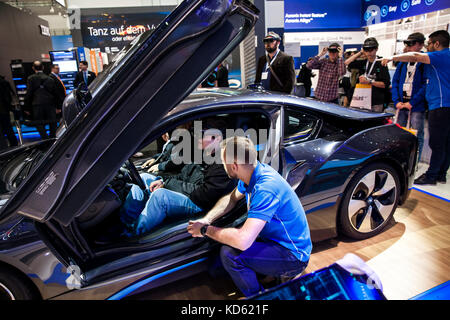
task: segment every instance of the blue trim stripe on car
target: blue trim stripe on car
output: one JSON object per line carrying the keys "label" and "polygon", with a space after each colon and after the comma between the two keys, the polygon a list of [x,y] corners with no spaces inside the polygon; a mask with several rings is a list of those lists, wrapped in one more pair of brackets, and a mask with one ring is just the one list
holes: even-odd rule
{"label": "blue trim stripe on car", "polygon": [[107,299],[108,300],[119,300],[125,297],[136,290],[149,283],[160,278],[193,265],[202,262],[206,260],[206,258],[202,258],[191,262],[172,269],[166,271],[137,282],[134,284],[118,292],[112,296]]}

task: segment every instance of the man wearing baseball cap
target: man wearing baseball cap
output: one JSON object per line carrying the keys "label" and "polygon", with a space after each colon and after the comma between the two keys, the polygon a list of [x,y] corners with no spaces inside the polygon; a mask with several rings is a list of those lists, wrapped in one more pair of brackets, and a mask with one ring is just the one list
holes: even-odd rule
{"label": "man wearing baseball cap", "polygon": [[281,41],[281,37],[274,32],[269,32],[263,40],[266,52],[266,55],[260,57],[257,64],[257,69],[255,81],[255,84],[259,84],[269,91],[275,91],[287,93],[291,93],[295,82],[295,70],[293,57],[290,56],[280,50],[279,47]]}
{"label": "man wearing baseball cap", "polygon": [[434,185],[437,183],[446,183],[446,177],[450,164],[450,55],[450,49],[449,51],[450,37],[448,31],[444,30],[439,30],[430,34],[426,47],[428,52],[427,53],[415,52],[410,52],[384,59],[382,63],[385,65],[390,61],[411,62],[417,62],[425,64],[426,91],[425,95],[429,110],[428,117],[429,145],[432,151],[429,168],[426,172],[414,181],[415,184],[424,185]]}
{"label": "man wearing baseball cap", "polygon": [[390,84],[390,75],[387,67],[382,65],[377,59],[378,43],[376,39],[372,37],[365,39],[363,46],[363,50],[347,59],[344,63],[351,69],[358,69],[360,74],[358,81],[361,84],[370,84],[372,91],[372,101],[371,110],[377,112],[383,112],[387,90],[389,90]]}
{"label": "man wearing baseball cap", "polygon": [[[424,64],[412,62],[406,63],[401,61],[397,66],[392,81],[392,98],[395,107],[399,110],[398,115],[397,123],[405,127],[407,126],[408,116],[410,112],[410,122],[412,128],[417,130],[417,135],[419,143],[419,159],[420,159],[424,142],[425,99],[426,84],[424,74]],[[418,32],[409,35],[404,42],[405,45],[404,52],[420,52],[424,46],[425,38],[422,33]]]}
{"label": "man wearing baseball cap", "polygon": [[[320,101],[338,103],[339,93],[338,95],[339,78],[343,76],[346,72],[346,70],[343,58],[343,51],[339,44],[333,42],[330,46],[323,48],[322,52],[308,61],[306,66],[310,69],[319,69],[319,74],[318,83],[314,93],[315,97]],[[321,59],[328,51],[328,58]]]}

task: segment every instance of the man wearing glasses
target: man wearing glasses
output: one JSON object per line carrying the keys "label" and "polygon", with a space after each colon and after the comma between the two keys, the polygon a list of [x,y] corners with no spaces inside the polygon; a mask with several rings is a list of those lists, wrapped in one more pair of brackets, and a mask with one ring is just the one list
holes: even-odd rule
{"label": "man wearing glasses", "polygon": [[[307,62],[307,68],[312,69],[319,69],[319,74],[318,83],[314,93],[315,97],[319,100],[325,102],[332,102],[337,104],[339,96],[338,92],[339,78],[346,74],[346,70],[343,58],[343,51],[339,44],[333,42],[329,47],[325,47],[319,55],[314,57]],[[328,53],[328,58],[321,58]]]}
{"label": "man wearing glasses", "polygon": [[450,163],[450,55],[449,46],[450,38],[449,33],[443,29],[430,34],[428,42],[426,46],[428,53],[411,52],[391,57],[382,61],[385,66],[389,61],[412,62],[417,62],[425,64],[424,70],[426,81],[426,100],[428,104],[429,112],[428,117],[429,139],[429,145],[432,151],[429,168],[426,172],[414,181],[415,184],[424,185],[434,185],[437,183],[446,183],[446,176]]}
{"label": "man wearing glasses", "polygon": [[[397,122],[402,126],[407,126],[408,116],[410,112],[411,127],[417,130],[417,135],[419,142],[419,160],[421,156],[424,140],[425,99],[426,82],[424,76],[424,64],[412,62],[400,62],[397,66],[395,73],[392,80],[392,99],[396,108],[400,110],[398,116]],[[425,38],[422,33],[417,32],[410,34],[405,42],[404,40],[405,47],[404,52],[420,52],[424,46]]]}
{"label": "man wearing glasses", "polygon": [[260,57],[258,61],[255,82],[255,84],[260,84],[265,90],[282,92],[290,94],[292,92],[295,81],[295,70],[293,58],[280,50],[279,47],[281,41],[281,37],[274,32],[269,32],[263,40],[267,54]]}
{"label": "man wearing glasses", "polygon": [[358,81],[361,84],[370,84],[372,91],[372,103],[371,110],[375,112],[383,112],[384,107],[386,90],[388,90],[390,85],[390,75],[387,67],[382,65],[377,59],[378,43],[375,38],[367,38],[364,42],[363,47],[363,51],[356,54],[347,59],[344,63],[351,69],[356,69],[360,70],[360,75]]}

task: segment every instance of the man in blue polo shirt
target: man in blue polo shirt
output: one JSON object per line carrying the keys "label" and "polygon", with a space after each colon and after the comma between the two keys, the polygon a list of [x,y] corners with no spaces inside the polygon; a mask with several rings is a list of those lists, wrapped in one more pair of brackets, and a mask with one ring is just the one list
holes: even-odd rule
{"label": "man in blue polo shirt", "polygon": [[422,53],[412,52],[392,57],[383,61],[386,65],[389,61],[412,62],[419,62],[425,64],[426,92],[426,99],[428,103],[429,111],[428,119],[429,139],[429,145],[432,151],[429,168],[426,172],[414,181],[415,184],[424,185],[435,185],[437,182],[442,183],[446,183],[446,176],[450,163],[450,68],[449,33],[443,29],[430,34],[427,46],[427,53]]}
{"label": "man in blue polo shirt", "polygon": [[[220,253],[223,265],[231,276],[235,284],[242,292],[247,297],[255,294],[264,289],[257,279],[256,273],[272,276],[294,277],[302,272],[307,266],[312,248],[309,228],[304,210],[295,192],[290,186],[272,167],[257,162],[257,152],[251,140],[243,137],[234,137],[226,140],[222,147],[222,159],[225,169],[231,179],[240,179],[237,188],[228,195],[219,200],[212,210],[201,220],[189,222],[188,231],[195,237],[206,236],[224,244]],[[241,228],[220,228],[209,225],[214,221],[234,208],[238,201],[246,197],[248,208],[248,216]]]}

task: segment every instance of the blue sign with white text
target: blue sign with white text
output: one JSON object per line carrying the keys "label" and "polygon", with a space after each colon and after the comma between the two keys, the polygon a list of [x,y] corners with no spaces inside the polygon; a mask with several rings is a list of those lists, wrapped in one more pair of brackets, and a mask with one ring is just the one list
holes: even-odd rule
{"label": "blue sign with white text", "polygon": [[362,4],[361,0],[330,0],[326,1],[314,0],[307,0],[303,1],[295,0],[285,0],[284,6],[285,10],[284,23],[285,30],[302,29],[356,29],[361,27],[361,20]]}
{"label": "blue sign with white text", "polygon": [[423,14],[429,12],[446,9],[450,7],[450,0],[363,0],[363,19],[362,23],[364,26],[379,23],[400,19]]}

